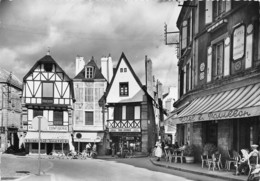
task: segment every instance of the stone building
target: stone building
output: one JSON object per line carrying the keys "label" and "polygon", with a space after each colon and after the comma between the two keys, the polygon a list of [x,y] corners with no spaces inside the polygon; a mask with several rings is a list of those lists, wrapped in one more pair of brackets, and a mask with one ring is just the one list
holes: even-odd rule
{"label": "stone building", "polygon": [[2,151],[5,151],[9,146],[13,146],[13,148],[16,152],[19,148],[19,136],[18,138],[19,133],[18,133],[22,125],[21,122],[21,102],[22,84],[20,80],[14,75],[6,70],[2,68],[0,68],[0,119],[1,123],[0,127],[1,137],[1,142],[0,146]]}
{"label": "stone building", "polygon": [[[75,93],[75,97],[76,101],[74,105],[73,126],[74,142],[77,150],[81,151],[85,149],[87,143],[96,144],[97,148],[98,154],[105,154],[107,146],[106,145],[106,139],[104,139],[105,127],[105,110],[103,97],[108,83],[106,79],[105,79],[93,58],[87,63],[82,63],[82,58],[77,57],[76,62],[76,69],[79,69],[79,71],[73,79],[73,84]],[[105,58],[105,56],[102,60],[102,65],[104,66],[104,62],[112,57]],[[107,70],[107,66],[102,68]],[[80,62],[81,66],[77,66]]]}
{"label": "stone building", "polygon": [[226,150],[234,150],[238,151],[243,148],[250,148],[250,144],[260,144],[260,59],[259,2],[253,1],[195,1],[185,1],[178,18],[177,25],[180,31],[180,52],[178,65],[179,73],[179,97],[173,106],[177,108],[174,115],[166,120],[166,124],[177,125],[177,140],[182,144],[187,142],[196,146],[196,157],[198,161],[203,147],[206,143],[215,144],[223,155],[223,157],[227,157]]}

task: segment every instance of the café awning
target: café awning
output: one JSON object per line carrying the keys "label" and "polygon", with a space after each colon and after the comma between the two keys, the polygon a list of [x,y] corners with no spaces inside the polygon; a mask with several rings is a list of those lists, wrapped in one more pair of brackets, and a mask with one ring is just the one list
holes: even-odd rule
{"label": "caf\u00e9 awning", "polygon": [[101,142],[102,138],[103,140],[104,133],[90,132],[75,132],[74,135],[74,142]]}
{"label": "caf\u00e9 awning", "polygon": [[190,105],[189,105],[175,117],[170,117],[166,120],[168,124],[176,124],[194,122],[212,120],[218,120],[238,118],[251,117],[260,115],[260,83],[254,84],[222,92],[205,96],[199,97],[192,101]]}
{"label": "caf\u00e9 awning", "polygon": [[[65,133],[49,132],[41,132],[41,142],[44,143],[68,143],[71,136],[70,133]],[[39,133],[37,132],[27,132],[25,138],[25,142],[30,143],[38,143],[39,137]]]}

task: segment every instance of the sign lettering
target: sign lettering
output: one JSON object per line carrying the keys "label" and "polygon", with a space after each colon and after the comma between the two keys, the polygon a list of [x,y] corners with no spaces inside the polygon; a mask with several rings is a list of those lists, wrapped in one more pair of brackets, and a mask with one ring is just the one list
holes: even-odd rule
{"label": "sign lettering", "polygon": [[243,25],[241,26],[240,26],[234,30],[233,37],[233,60],[236,60],[242,58],[244,55],[245,39],[245,26]]}

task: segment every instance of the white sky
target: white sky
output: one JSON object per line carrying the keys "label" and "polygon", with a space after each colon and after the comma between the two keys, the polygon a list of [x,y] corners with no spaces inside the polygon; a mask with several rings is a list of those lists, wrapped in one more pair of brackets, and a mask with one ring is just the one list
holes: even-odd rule
{"label": "white sky", "polygon": [[75,57],[78,55],[82,56],[88,61],[93,55],[97,64],[100,65],[100,57],[111,55],[115,67],[122,52],[124,52],[134,70],[144,85],[144,73],[145,69],[144,62],[145,55],[152,59],[153,63],[153,71],[155,76],[165,87],[170,86],[177,86],[178,77],[177,74],[177,65],[176,50],[175,46],[166,46],[164,43],[164,23],[168,23],[168,31],[177,31],[176,24],[180,9],[176,1],[170,0],[161,0],[160,2],[155,0],[10,0],[0,0],[0,66],[12,72],[22,80],[22,79],[36,61],[45,56],[49,46],[54,59],[66,72],[72,78],[74,78],[75,66]]}

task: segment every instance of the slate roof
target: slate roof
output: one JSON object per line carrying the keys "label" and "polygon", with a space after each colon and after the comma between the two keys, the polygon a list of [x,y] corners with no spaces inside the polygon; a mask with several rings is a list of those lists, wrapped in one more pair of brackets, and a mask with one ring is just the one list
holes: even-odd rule
{"label": "slate roof", "polygon": [[[100,70],[95,62],[93,56],[92,58],[84,67],[74,78],[75,81],[75,79],[88,80],[101,79],[105,79],[101,72],[101,68]],[[85,66],[90,66],[94,67],[95,71],[94,69],[94,74],[93,78],[86,78],[85,75]]]}
{"label": "slate roof", "polygon": [[[9,83],[13,86],[18,87],[16,88],[22,89],[22,82],[13,74],[12,74],[5,69],[1,67],[0,68],[0,82],[3,83],[8,83],[9,80]],[[10,77],[10,73],[11,75],[11,79]]]}

